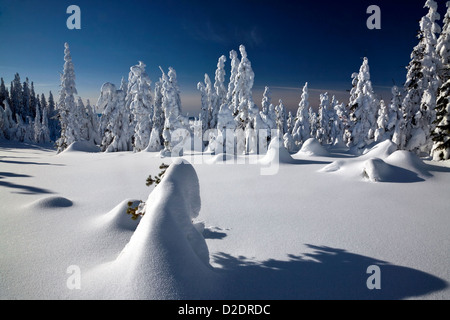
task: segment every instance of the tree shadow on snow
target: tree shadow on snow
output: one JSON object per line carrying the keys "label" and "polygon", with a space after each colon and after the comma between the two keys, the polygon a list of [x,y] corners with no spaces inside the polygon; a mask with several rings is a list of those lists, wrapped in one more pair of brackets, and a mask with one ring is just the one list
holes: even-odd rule
{"label": "tree shadow on snow", "polygon": [[432,176],[433,176],[432,172],[439,172],[446,173],[450,173],[450,167],[447,167],[436,165],[425,163],[424,163],[422,172],[423,171],[425,175]]}
{"label": "tree shadow on snow", "polygon": [[[276,260],[272,259],[260,262],[251,260],[241,256],[235,257],[225,253],[219,253],[213,256],[214,262],[221,266],[220,270],[226,278],[225,285],[226,299],[285,300],[308,300],[312,299],[331,300],[370,300],[374,299],[393,300],[420,296],[447,288],[446,282],[434,276],[421,271],[406,267],[398,266],[372,258],[352,253],[339,249],[321,246],[306,245],[315,252],[301,255],[288,255],[289,261]],[[377,265],[380,269],[380,279],[381,289],[369,290],[366,283],[372,273],[367,274],[367,268],[372,265]]]}
{"label": "tree shadow on snow", "polygon": [[5,163],[11,164],[28,165],[35,165],[44,166],[42,165],[49,166],[66,166],[62,164],[57,164],[45,162],[41,162],[25,161],[9,160],[5,160],[1,159],[0,162]]}
{"label": "tree shadow on snow", "polygon": [[5,187],[17,190],[21,190],[15,193],[22,194],[52,194],[53,192],[49,190],[37,187],[30,186],[26,185],[18,184],[3,180],[5,177],[10,178],[27,178],[32,177],[32,176],[24,174],[19,174],[8,172],[0,172],[0,187]]}

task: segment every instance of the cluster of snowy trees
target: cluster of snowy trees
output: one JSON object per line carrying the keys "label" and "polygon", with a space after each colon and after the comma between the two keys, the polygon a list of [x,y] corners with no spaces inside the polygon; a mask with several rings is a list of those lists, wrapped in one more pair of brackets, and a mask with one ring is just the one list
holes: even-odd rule
{"label": "cluster of snowy trees", "polygon": [[[309,103],[308,83],[304,84],[297,113],[287,112],[281,100],[275,106],[272,102],[270,88],[266,87],[263,95],[260,109],[253,100],[252,90],[255,76],[244,45],[239,47],[239,54],[233,50],[229,54],[231,68],[228,83],[226,83],[226,56],[221,56],[218,60],[214,81],[206,73],[203,82],[199,82],[197,87],[201,95],[201,109],[198,119],[191,121],[181,113],[180,91],[177,85],[176,72],[171,67],[166,74],[161,68],[162,76],[153,87],[142,62],[130,68],[128,81],[123,80],[119,89],[109,82],[103,85],[97,107],[103,110],[98,134],[102,137],[100,145],[103,151],[160,151],[164,154],[179,154],[177,148],[192,147],[200,151],[246,153],[263,153],[267,148],[268,142],[276,136],[283,139],[285,147],[292,152],[297,151],[306,140],[313,137],[323,144],[345,146],[360,152],[371,143],[391,139],[400,148],[422,154],[430,154],[437,160],[449,158],[449,129],[448,118],[450,81],[449,77],[450,53],[450,2],[442,30],[437,23],[439,18],[436,1],[428,0],[425,5],[429,10],[420,22],[419,43],[413,50],[404,88],[393,87],[390,101],[378,100],[372,87],[368,59],[364,58],[360,70],[352,75],[352,88],[347,106],[326,93],[320,94],[320,103],[317,113]],[[194,146],[184,143],[194,138]]]}
{"label": "cluster of snowy trees", "polygon": [[34,95],[33,83],[29,87],[28,80],[21,85],[18,75],[11,85],[9,94],[2,81],[0,88],[0,101],[4,101],[0,110],[0,137],[17,140],[42,142],[51,139],[55,141],[59,151],[65,150],[73,141],[90,141],[106,152],[129,151],[159,151],[164,155],[177,155],[182,153],[183,148],[192,148],[199,151],[245,153],[264,153],[270,140],[277,136],[291,153],[297,151],[305,141],[312,137],[324,145],[348,146],[357,152],[374,142],[390,139],[401,149],[412,151],[422,155],[429,154],[436,160],[450,159],[450,129],[449,124],[450,90],[450,2],[441,28],[437,22],[440,18],[435,0],[427,0],[425,6],[429,12],[420,20],[419,43],[413,50],[407,70],[406,82],[403,88],[393,87],[390,101],[378,100],[372,87],[368,59],[364,58],[360,70],[352,75],[352,87],[348,104],[343,103],[325,93],[320,95],[320,103],[317,113],[309,103],[308,82],[304,85],[296,114],[287,111],[281,99],[275,106],[272,102],[270,88],[266,87],[263,95],[260,109],[253,99],[252,90],[255,76],[244,45],[239,46],[239,54],[233,50],[229,53],[230,71],[228,84],[225,66],[228,58],[221,56],[218,60],[214,81],[206,73],[203,82],[199,82],[197,87],[201,95],[201,112],[194,121],[182,114],[180,94],[175,70],[170,67],[166,73],[160,66],[161,76],[153,87],[143,62],[131,67],[127,80],[123,79],[119,88],[111,83],[104,83],[96,107],[103,114],[98,118],[89,102],[85,106],[81,98],[76,99],[75,74],[68,44],[65,44],[64,68],[61,77],[61,87],[56,108],[51,93],[47,104],[43,95],[40,100]]}
{"label": "cluster of snowy trees", "polygon": [[450,158],[450,126],[449,122],[450,96],[450,2],[447,2],[447,12],[443,20],[444,24],[442,30],[437,22],[440,18],[437,8],[437,3],[433,0],[427,0],[425,6],[429,12],[420,20],[419,42],[411,54],[411,61],[407,68],[407,78],[404,88],[392,87],[392,99],[388,102],[377,99],[371,84],[368,59],[365,58],[358,73],[352,74],[352,88],[348,105],[339,104],[333,97],[330,104],[328,94],[321,95],[318,115],[313,112],[306,113],[304,109],[307,104],[307,87],[305,86],[292,133],[285,134],[285,146],[291,149],[304,141],[298,129],[301,125],[306,126],[306,137],[314,137],[324,144],[345,144],[356,151],[360,151],[373,142],[391,139],[401,149],[411,151],[421,155],[430,155],[436,160],[445,160]]}
{"label": "cluster of snowy trees", "polygon": [[30,82],[28,78],[22,84],[19,73],[16,73],[14,79],[11,83],[9,90],[5,85],[3,77],[0,80],[0,139],[6,139],[16,141],[24,142],[47,143],[59,135],[58,122],[55,117],[56,115],[55,104],[51,90],[47,101],[44,94],[36,94],[34,87],[34,82]]}

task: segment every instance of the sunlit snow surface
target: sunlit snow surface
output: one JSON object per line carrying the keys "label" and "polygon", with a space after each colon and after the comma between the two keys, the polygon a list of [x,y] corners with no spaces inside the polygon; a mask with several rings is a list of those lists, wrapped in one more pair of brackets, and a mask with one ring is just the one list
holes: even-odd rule
{"label": "sunlit snow surface", "polygon": [[[145,152],[94,153],[95,149],[77,145],[58,155],[52,148],[0,141],[0,299],[110,299],[418,299],[450,299],[450,232],[450,199],[448,193],[450,182],[450,163],[424,161],[407,152],[395,150],[389,142],[383,142],[358,158],[341,149],[322,150],[313,140],[302,151],[287,158],[285,150],[273,147],[268,156],[217,157],[199,154],[184,157],[189,163],[174,163],[157,189],[145,186],[146,177],[160,173],[160,163],[172,164],[172,158],[160,158],[159,153]],[[148,202],[147,215],[135,222],[126,213],[128,200],[136,204],[140,199]],[[367,289],[367,267],[378,264],[381,271],[381,290]],[[274,175],[261,175],[262,167],[273,162],[278,154],[283,158]],[[66,286],[74,278],[70,266],[78,266],[81,273],[80,289]]]}

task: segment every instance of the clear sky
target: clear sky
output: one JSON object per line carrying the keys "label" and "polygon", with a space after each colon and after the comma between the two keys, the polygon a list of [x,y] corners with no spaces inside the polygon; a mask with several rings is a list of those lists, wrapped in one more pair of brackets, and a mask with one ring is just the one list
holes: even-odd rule
{"label": "clear sky", "polygon": [[[281,98],[289,109],[296,110],[304,83],[309,81],[311,104],[318,105],[318,94],[327,91],[347,103],[352,73],[358,71],[364,56],[368,56],[375,92],[388,101],[392,84],[403,85],[412,49],[416,44],[420,18],[428,12],[423,7],[425,0],[344,0],[340,1],[302,0],[229,0],[225,1],[185,0],[156,1],[152,0],[88,0],[0,0],[0,75],[8,86],[17,71],[24,82],[26,76],[35,83],[36,92],[47,95],[49,90],[58,96],[59,74],[63,69],[64,41],[69,43],[75,68],[77,89],[80,96],[96,103],[103,82],[112,82],[119,86],[122,77],[128,78],[129,68],[140,60],[147,64],[147,71],[153,83],[160,77],[159,65],[165,69],[171,66],[177,71],[184,111],[196,115],[200,109],[200,95],[195,86],[207,72],[213,80],[218,58],[222,55],[227,56],[226,72],[229,78],[229,50],[237,50],[240,44],[245,44],[255,75],[254,98],[259,106],[265,85],[271,86],[274,102]],[[67,7],[74,4],[81,8],[81,30],[70,30],[66,27]],[[381,30],[369,30],[365,25],[370,15],[366,13],[367,7],[374,4],[381,8]],[[443,18],[446,0],[438,0],[439,10]]]}

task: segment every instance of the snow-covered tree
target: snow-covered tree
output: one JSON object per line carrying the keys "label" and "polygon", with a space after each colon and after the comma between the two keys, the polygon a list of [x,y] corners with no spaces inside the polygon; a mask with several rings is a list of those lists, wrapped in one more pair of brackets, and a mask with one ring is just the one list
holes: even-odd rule
{"label": "snow-covered tree", "polygon": [[291,134],[291,133],[288,132],[284,134],[283,139],[284,146],[288,151],[288,152],[292,153],[296,151],[297,149],[297,147]]}
{"label": "snow-covered tree", "polygon": [[375,132],[375,137],[374,135],[375,142],[378,142],[383,141],[390,138],[388,132],[387,134],[388,129],[387,127],[389,123],[389,112],[388,108],[385,103],[383,99],[380,102],[380,108],[378,112],[377,124],[377,128]]}
{"label": "snow-covered tree", "polygon": [[294,118],[291,111],[288,111],[287,120],[287,132],[290,134],[292,134],[294,123]]}
{"label": "snow-covered tree", "polygon": [[130,128],[130,112],[125,103],[125,92],[121,90],[117,90],[114,84],[110,83],[106,83],[102,85],[100,96],[97,103],[97,108],[102,110],[101,121],[101,129],[102,135],[101,150],[107,152],[111,152],[128,151],[132,150],[131,138],[132,132],[132,128]]}
{"label": "snow-covered tree", "polygon": [[173,134],[177,129],[185,129],[188,125],[187,118],[181,114],[181,103],[180,94],[177,82],[177,76],[175,70],[170,67],[166,75],[162,69],[162,107],[164,111],[165,119],[163,132],[164,146],[164,150],[162,150],[162,155],[169,156],[172,154],[173,148],[175,145],[179,145],[182,141],[188,137],[185,136],[177,136],[177,140]]}
{"label": "snow-covered tree", "polygon": [[149,144],[146,151],[157,152],[161,150],[161,141],[160,137],[161,135],[159,131],[156,127],[153,127],[151,132]]}
{"label": "snow-covered tree", "polygon": [[374,141],[374,136],[376,129],[377,123],[376,123],[379,105],[379,103],[375,96],[372,86],[370,75],[370,70],[367,57],[364,60],[356,79],[354,76],[353,82],[354,86],[351,91],[351,98],[349,103],[350,109],[350,126],[351,138],[347,145],[350,147],[355,147],[360,150]]}
{"label": "snow-covered tree", "polygon": [[5,100],[9,100],[9,93],[5,85],[4,80],[3,78],[0,78],[0,107],[3,107],[4,110],[5,106],[3,102]]}
{"label": "snow-covered tree", "polygon": [[146,65],[140,60],[139,64],[131,67],[130,69],[127,90],[127,107],[130,111],[132,115],[134,127],[134,147],[135,151],[143,151],[148,145],[152,128],[152,120],[154,104],[154,100],[151,88],[151,81],[145,69]]}
{"label": "snow-covered tree", "polygon": [[345,130],[347,125],[348,119],[347,110],[343,103],[336,103],[334,107],[334,113],[335,113],[333,126],[332,141],[334,145],[339,146],[344,146],[345,144]]}
{"label": "snow-covered tree", "polygon": [[435,122],[436,127],[432,135],[433,141],[433,145],[431,153],[433,160],[437,161],[450,159],[450,78],[447,82],[442,85],[439,91],[439,95],[436,108],[437,118]]}
{"label": "snow-covered tree", "polygon": [[34,142],[39,143],[43,142],[42,135],[42,129],[41,124],[42,126],[41,119],[41,115],[39,106],[36,106],[36,114],[34,122]]}
{"label": "snow-covered tree", "polygon": [[235,88],[235,83],[238,72],[239,64],[240,66],[240,61],[235,50],[231,50],[230,52],[231,68],[230,78],[228,86],[227,98],[229,105],[233,112],[233,116],[236,116],[238,112],[238,103],[239,103]]}
{"label": "snow-covered tree", "polygon": [[299,146],[311,137],[310,134],[311,134],[309,114],[309,109],[310,107],[309,102],[308,83],[305,83],[302,92],[301,98],[297,112],[292,133],[295,144]]}
{"label": "snow-covered tree", "polygon": [[331,129],[330,124],[332,123],[332,119],[329,114],[335,110],[331,110],[330,102],[329,100],[328,93],[323,93],[325,94],[320,94],[320,103],[318,113],[318,122],[319,126],[316,135],[316,139],[322,144],[326,144],[330,143],[330,135]]}
{"label": "snow-covered tree", "polygon": [[[162,93],[162,80],[161,78],[155,83],[154,96],[154,109],[152,121],[153,125],[152,133],[153,135],[153,141],[151,136],[150,142],[153,146],[151,151],[160,151],[162,144],[162,134],[164,126],[165,119],[164,112],[162,105],[163,96]],[[158,140],[160,142],[159,148],[156,144]],[[157,132],[159,135],[158,139],[156,137]]]}
{"label": "snow-covered tree", "polygon": [[311,137],[315,137],[317,133],[318,127],[318,119],[317,114],[310,105],[308,112],[309,116],[310,131],[310,135]]}
{"label": "snow-covered tree", "polygon": [[215,81],[214,86],[215,90],[215,94],[217,98],[216,106],[214,111],[212,114],[212,118],[217,125],[217,116],[219,112],[221,106],[225,103],[227,103],[227,89],[225,86],[225,79],[226,73],[224,68],[225,68],[226,57],[223,55],[218,59],[217,68],[215,74]]}
{"label": "snow-covered tree", "polygon": [[450,0],[446,4],[447,8],[448,8],[443,20],[444,24],[440,35],[437,41],[436,50],[440,58],[441,62],[441,67],[439,71],[439,75],[442,83],[446,83],[447,80],[450,79]]}
{"label": "snow-covered tree", "polygon": [[69,47],[68,43],[65,43],[64,69],[61,75],[61,81],[59,99],[57,106],[59,119],[61,130],[61,136],[56,142],[59,153],[64,150],[72,143],[78,140],[80,136],[79,123],[76,116],[76,107],[74,94],[77,94],[75,83],[75,74]]}
{"label": "snow-covered tree", "polygon": [[278,131],[279,129],[280,135],[281,138],[287,131],[287,116],[285,108],[283,103],[281,99],[279,99],[279,104],[275,107],[276,115],[276,127]]}
{"label": "snow-covered tree", "polygon": [[255,105],[252,96],[252,90],[254,82],[254,73],[251,66],[251,63],[248,58],[245,46],[241,45],[239,48],[241,55],[241,59],[235,80],[233,98],[235,99],[233,108],[235,112],[237,111],[236,119],[239,127],[246,128],[248,122],[252,121],[259,110]]}
{"label": "snow-covered tree", "polygon": [[389,108],[389,120],[387,129],[388,129],[391,140],[397,145],[399,149],[404,149],[406,142],[405,121],[405,117],[402,105],[402,96],[397,86],[393,86],[392,91],[392,99]]}
{"label": "snow-covered tree", "polygon": [[51,140],[50,136],[50,132],[48,124],[48,121],[47,108],[42,108],[42,119],[40,129],[41,129],[40,134],[40,141],[43,143],[49,143]]}
{"label": "snow-covered tree", "polygon": [[266,86],[263,94],[262,105],[262,110],[260,114],[262,120],[265,124],[269,131],[268,130],[268,135],[270,138],[270,130],[276,128],[276,117],[275,108],[272,104],[272,100],[270,88]]}
{"label": "snow-covered tree", "polygon": [[9,140],[15,140],[17,128],[17,124],[15,120],[9,104],[8,99],[5,99],[3,102],[4,106],[4,110],[1,106],[0,109],[2,120],[2,126],[0,127],[0,131],[3,131],[3,137]]}
{"label": "snow-covered tree", "polygon": [[433,122],[435,121],[436,115],[435,111],[437,91],[440,85],[440,80],[438,76],[438,72],[441,68],[441,62],[436,51],[437,39],[437,34],[441,30],[439,26],[436,22],[440,17],[437,11],[437,3],[433,0],[427,0],[425,6],[430,11],[420,20],[419,43],[414,49],[411,55],[411,61],[408,67],[407,79],[405,86],[407,91],[403,103],[406,119],[406,149],[418,153],[424,152],[429,154],[432,146],[431,133],[434,128]]}
{"label": "snow-covered tree", "polygon": [[269,87],[267,85],[263,94],[262,105],[262,109],[261,113],[266,116],[268,115],[270,104],[271,106],[271,100],[272,100],[271,96],[271,92]]}
{"label": "snow-covered tree", "polygon": [[201,82],[200,81],[197,85],[197,89],[200,91],[201,95],[201,111],[199,117],[200,120],[202,124],[202,132],[206,132],[209,128],[209,121],[208,102],[208,98],[205,85]]}
{"label": "snow-covered tree", "polygon": [[97,115],[94,111],[95,107],[90,104],[90,100],[88,98],[87,101],[85,108],[85,124],[86,130],[85,128],[87,135],[86,140],[91,142],[92,144],[96,145],[100,145],[102,140],[99,132],[100,126],[99,120]]}
{"label": "snow-covered tree", "polygon": [[201,93],[202,99],[201,97],[202,106],[200,118],[202,122],[202,128],[203,132],[211,128],[215,128],[217,125],[217,116],[218,110],[220,106],[217,106],[218,98],[215,90],[212,85],[210,78],[206,73],[204,79],[204,84],[200,82],[198,83],[197,88]]}

